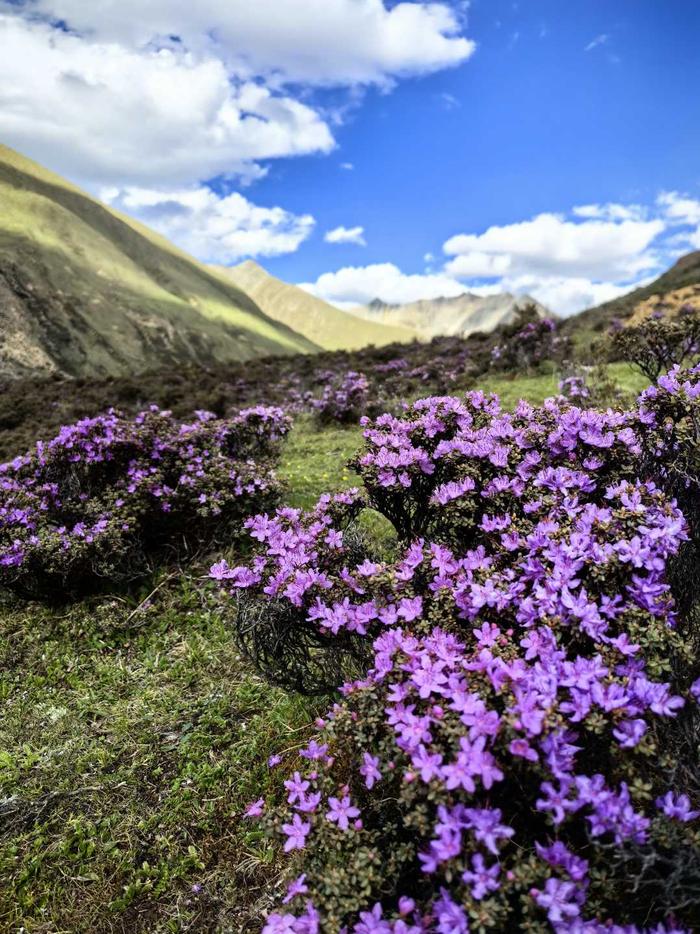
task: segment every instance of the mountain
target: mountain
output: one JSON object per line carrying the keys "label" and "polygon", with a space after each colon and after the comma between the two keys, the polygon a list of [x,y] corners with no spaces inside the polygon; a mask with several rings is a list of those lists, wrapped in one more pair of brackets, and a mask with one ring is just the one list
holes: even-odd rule
{"label": "mountain", "polygon": [[640,318],[654,310],[658,306],[672,312],[683,304],[690,304],[700,309],[700,251],[695,251],[681,257],[663,274],[647,285],[629,292],[615,299],[584,311],[567,319],[563,324],[563,328],[575,334],[578,339],[587,339],[588,335],[606,330],[614,319],[627,320]]}
{"label": "mountain", "polygon": [[440,335],[465,337],[477,331],[490,332],[500,325],[512,323],[519,310],[532,304],[543,318],[548,314],[547,309],[527,296],[514,296],[509,293],[502,293],[483,297],[468,292],[453,298],[440,298],[396,305],[386,304],[376,299],[368,305],[350,309],[353,314],[367,321],[376,322],[386,325],[407,327],[416,332],[421,339],[428,339]]}
{"label": "mountain", "polygon": [[71,376],[110,376],[187,363],[203,364],[248,359],[267,354],[317,351],[315,343],[265,315],[254,301],[231,282],[137,222],[105,206],[70,183],[6,147],[0,145],[0,376],[11,377],[55,372]]}
{"label": "mountain", "polygon": [[378,322],[370,320],[360,323],[354,315],[343,311],[299,288],[274,277],[254,261],[249,260],[233,267],[214,267],[218,272],[251,297],[269,317],[286,325],[315,343],[328,350],[357,350],[372,344],[380,346],[395,342],[407,342],[416,338],[414,329],[397,324]]}

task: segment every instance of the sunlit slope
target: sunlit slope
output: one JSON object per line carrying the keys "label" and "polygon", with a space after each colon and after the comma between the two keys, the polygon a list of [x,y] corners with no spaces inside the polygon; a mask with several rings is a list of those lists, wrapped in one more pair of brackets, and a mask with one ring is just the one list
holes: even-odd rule
{"label": "sunlit slope", "polygon": [[594,337],[604,332],[616,318],[623,322],[636,321],[658,308],[663,312],[672,314],[685,304],[700,309],[700,251],[694,251],[679,258],[668,270],[648,284],[603,304],[583,311],[564,321],[564,328],[579,342],[584,346]]}
{"label": "sunlit slope", "polygon": [[286,283],[270,275],[254,261],[247,261],[234,267],[214,267],[221,275],[247,293],[266,314],[328,350],[355,350],[370,345],[381,346],[395,342],[409,342],[417,336],[412,329],[401,326],[391,326],[376,322],[362,321],[295,286]]}
{"label": "sunlit slope", "polygon": [[402,326],[410,328],[421,338],[428,340],[437,336],[453,336],[466,337],[476,332],[488,333],[500,326],[512,323],[521,309],[533,306],[542,317],[548,314],[547,309],[528,296],[515,296],[505,292],[487,296],[480,296],[466,292],[460,296],[422,300],[405,304],[387,304],[377,300],[367,305],[350,309],[351,313],[361,319],[373,322],[380,322],[386,326]]}
{"label": "sunlit slope", "polygon": [[33,371],[57,371],[76,376],[115,375],[184,362],[206,363],[248,359],[265,354],[315,351],[317,345],[265,315],[248,295],[146,227],[103,205],[71,184],[4,146],[0,146],[0,374],[14,376]]}

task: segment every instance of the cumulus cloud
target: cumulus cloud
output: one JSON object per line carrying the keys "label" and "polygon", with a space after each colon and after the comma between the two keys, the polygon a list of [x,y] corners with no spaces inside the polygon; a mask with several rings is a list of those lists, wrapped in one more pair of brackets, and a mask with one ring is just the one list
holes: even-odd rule
{"label": "cumulus cloud", "polygon": [[656,258],[649,250],[652,242],[666,227],[661,219],[612,221],[608,220],[569,220],[559,215],[543,213],[530,220],[503,226],[492,226],[482,234],[460,234],[447,240],[443,248],[446,254],[453,257],[445,267],[451,275],[473,277],[513,276],[537,273],[544,276],[581,276],[604,280],[624,280],[636,277],[656,264]]}
{"label": "cumulus cloud", "polygon": [[648,215],[648,211],[644,206],[635,204],[627,205],[616,203],[608,203],[600,204],[593,203],[574,207],[571,212],[578,217],[590,219],[599,219],[612,221],[631,220],[644,220]]}
{"label": "cumulus cloud", "polygon": [[660,193],[657,199],[657,204],[665,215],[671,222],[682,225],[700,225],[700,201],[676,191],[669,191]]}
{"label": "cumulus cloud", "polygon": [[480,286],[493,287],[519,294],[529,294],[559,314],[566,315],[614,298],[640,284],[660,266],[659,237],[667,228],[669,222],[658,213],[637,204],[606,203],[581,205],[573,208],[570,217],[549,213],[540,214],[529,220],[502,226],[494,226],[479,234],[460,234],[446,241],[443,248],[449,258],[444,267],[448,274],[467,282],[478,292]]}
{"label": "cumulus cloud", "polygon": [[393,263],[381,263],[358,267],[345,267],[333,272],[324,273],[313,283],[302,283],[300,287],[340,307],[366,304],[377,298],[385,303],[398,304],[441,297],[453,297],[466,291],[465,286],[452,277],[441,274],[405,274]]}
{"label": "cumulus cloud", "polygon": [[[399,79],[458,65],[471,56],[475,45],[463,35],[463,20],[449,2],[386,2],[382,0],[275,0],[273,16],[269,4],[247,0],[199,0],[195,3],[149,0],[0,0],[0,137],[2,141],[93,190],[118,188],[117,201],[128,211],[148,212],[152,224],[201,256],[225,259],[236,255],[284,253],[307,237],[313,221],[275,209],[258,208],[242,197],[218,198],[204,183],[217,177],[243,186],[266,175],[268,160],[330,152],[336,147],[331,127],[343,110],[341,104],[333,114],[316,103],[315,88],[341,88],[354,106],[368,84],[388,89]],[[362,235],[352,231],[332,242],[362,242]]]}
{"label": "cumulus cloud", "polygon": [[497,288],[518,295],[529,295],[551,310],[563,316],[612,300],[629,291],[633,287],[643,284],[643,281],[625,285],[621,285],[611,282],[596,282],[583,277],[531,276],[521,276],[514,279],[507,279],[500,282]]}
{"label": "cumulus cloud", "polygon": [[673,193],[665,193],[652,208],[634,204],[606,203],[575,206],[568,215],[542,213],[528,220],[489,228],[481,233],[462,233],[447,239],[442,248],[447,259],[440,271],[433,268],[434,258],[430,253],[423,258],[431,266],[422,274],[407,274],[390,262],[357,267],[347,267],[321,275],[317,280],[302,287],[342,307],[367,303],[376,298],[391,304],[458,295],[466,291],[485,296],[503,292],[533,297],[558,314],[566,315],[613,299],[650,280],[664,266],[669,254],[669,234],[680,224],[691,224],[700,219],[700,201]]}
{"label": "cumulus cloud", "polygon": [[229,264],[245,257],[278,255],[293,252],[312,232],[315,220],[309,215],[295,215],[278,207],[268,208],[255,205],[237,192],[220,197],[207,186],[166,192],[136,187],[104,189],[100,195],[111,205],[139,219],[164,235],[185,250],[205,261],[223,264]]}
{"label": "cumulus cloud", "polygon": [[133,51],[114,43],[86,40],[39,22],[28,22],[18,17],[0,16],[0,136],[5,142],[73,178],[92,184],[139,184],[168,186],[186,184],[222,174],[254,177],[262,174],[256,160],[331,151],[335,143],[327,125],[311,107],[248,80],[233,85],[222,62],[213,58],[199,58],[176,49]]}
{"label": "cumulus cloud", "polygon": [[362,246],[366,246],[366,241],[364,237],[364,229],[361,225],[350,228],[340,226],[325,233],[324,238],[325,242],[333,244],[352,244]]}
{"label": "cumulus cloud", "polygon": [[[89,0],[20,0],[20,9],[66,22],[70,28],[103,41],[114,42],[136,49],[171,41],[173,37],[191,51],[215,53],[238,75],[273,77],[279,81],[317,85],[388,84],[398,77],[428,73],[464,62],[474,52],[475,44],[461,33],[463,24],[453,5],[447,2],[404,2],[388,5],[382,0],[275,0],[273,16],[269,3],[246,0],[200,0],[190,3],[174,3],[170,0]],[[16,0],[4,4],[17,9]]]}

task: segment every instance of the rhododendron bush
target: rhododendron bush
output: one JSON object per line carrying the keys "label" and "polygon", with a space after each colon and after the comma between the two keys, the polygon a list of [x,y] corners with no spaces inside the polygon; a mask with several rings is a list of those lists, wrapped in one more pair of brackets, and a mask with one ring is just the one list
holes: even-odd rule
{"label": "rhododendron bush", "polygon": [[[365,489],[324,498],[311,514],[288,509],[246,521],[261,550],[247,567],[218,562],[211,571],[237,607],[253,601],[282,608],[301,633],[318,632],[316,651],[343,653],[359,641],[367,646],[367,666],[340,685],[340,698],[317,725],[318,733],[289,765],[282,808],[253,801],[247,817],[261,820],[290,856],[290,881],[284,903],[267,917],[264,933],[317,931],[398,934],[478,930],[583,932],[688,931],[700,928],[699,670],[670,588],[668,571],[692,533],[667,484],[669,457],[687,454],[700,375],[676,373],[629,413],[581,410],[562,399],[504,414],[495,398],[478,393],[420,400],[401,419],[386,415],[365,424],[365,445],[354,462]],[[359,512],[369,505],[391,520],[398,535],[392,556],[359,552],[353,531]],[[662,412],[678,404],[672,434]],[[686,495],[695,481],[686,470]]]}
{"label": "rhododendron bush", "polygon": [[274,503],[279,488],[270,464],[278,442],[289,429],[290,421],[280,409],[259,407],[242,411],[229,420],[217,420],[211,413],[199,412],[192,423],[182,424],[156,407],[129,420],[115,411],[66,427],[49,443],[39,442],[32,452],[0,467],[0,584],[25,595],[59,596],[80,591],[103,581],[111,582],[144,574],[152,557],[167,547],[177,551],[180,558],[224,528],[230,533],[246,516]]}
{"label": "rhododendron bush", "polygon": [[331,372],[326,375],[326,384],[320,398],[312,400],[312,407],[320,424],[335,422],[342,423],[356,422],[366,410],[368,401],[370,384],[366,377],[363,373],[350,370],[342,374],[337,375]]}

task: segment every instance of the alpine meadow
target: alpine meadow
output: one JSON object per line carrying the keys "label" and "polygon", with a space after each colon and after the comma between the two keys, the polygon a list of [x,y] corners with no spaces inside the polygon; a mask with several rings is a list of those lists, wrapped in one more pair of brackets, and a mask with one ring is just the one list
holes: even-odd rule
{"label": "alpine meadow", "polygon": [[690,934],[700,931],[700,175],[700,11],[691,0],[520,0],[151,0],[0,0],[0,934]]}

